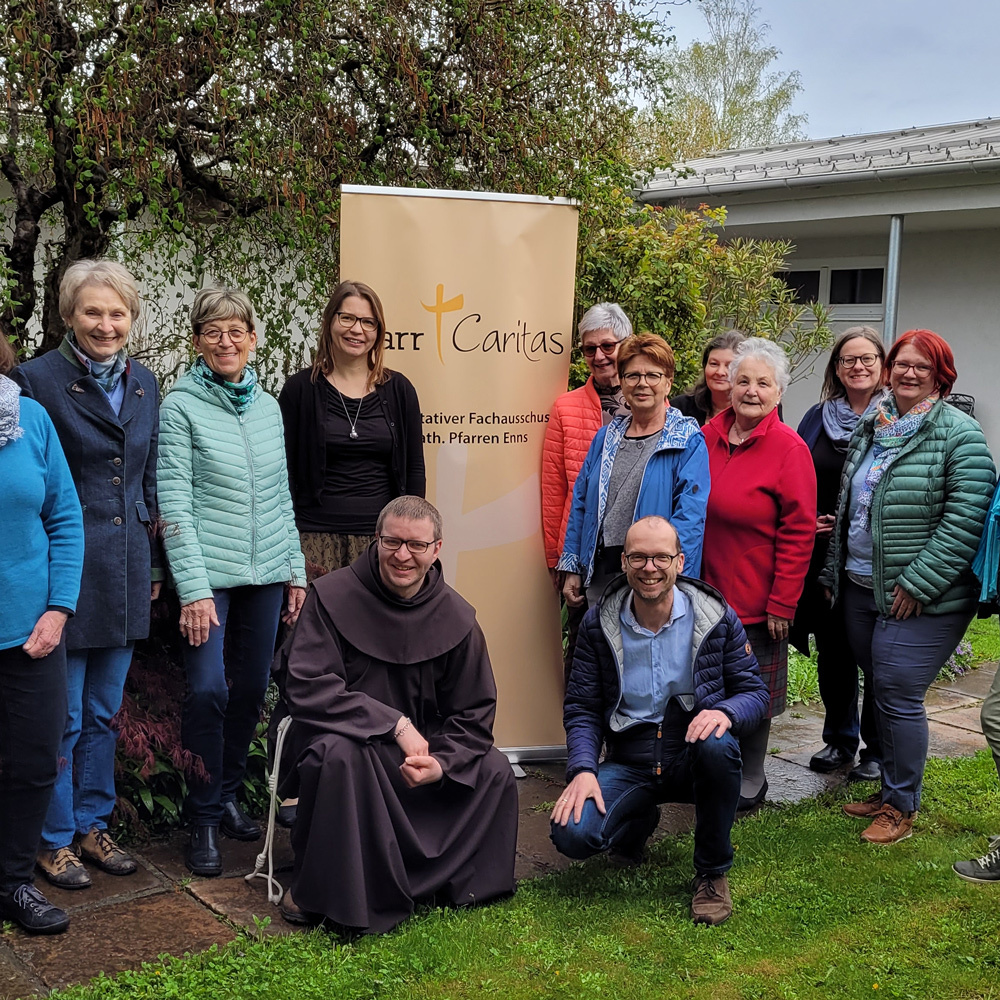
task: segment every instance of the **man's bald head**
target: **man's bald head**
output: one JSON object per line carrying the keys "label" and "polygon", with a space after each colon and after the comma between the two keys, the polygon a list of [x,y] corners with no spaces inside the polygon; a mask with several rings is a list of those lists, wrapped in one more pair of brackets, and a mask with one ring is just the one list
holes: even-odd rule
{"label": "man's bald head", "polygon": [[668,551],[675,552],[681,552],[681,547],[678,533],[669,520],[659,515],[648,515],[634,522],[627,531],[624,544],[625,552],[629,551],[630,536],[637,530],[644,538],[649,537],[662,538],[663,542],[671,547]]}

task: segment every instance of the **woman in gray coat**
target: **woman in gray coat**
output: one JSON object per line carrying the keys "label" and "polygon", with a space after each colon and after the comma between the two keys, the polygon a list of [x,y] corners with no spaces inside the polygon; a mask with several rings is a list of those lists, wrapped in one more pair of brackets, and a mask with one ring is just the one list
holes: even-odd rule
{"label": "woman in gray coat", "polygon": [[158,596],[162,571],[152,526],[156,517],[155,490],[158,423],[158,383],[151,372],[126,354],[126,343],[141,310],[138,289],[133,277],[122,265],[106,260],[82,260],[68,267],[61,284],[59,307],[68,332],[59,348],[19,366],[11,374],[25,396],[41,402],[56,427],[83,509],[85,556],[80,596],[75,616],[66,624],[68,715],[59,753],[61,765],[43,830],[38,864],[45,878],[59,887],[74,889],[90,886],[90,877],[80,858],[113,875],[129,875],[137,865],[106,831],[115,802],[114,761],[117,734],[110,722],[119,709],[135,641],[148,635],[150,601]]}

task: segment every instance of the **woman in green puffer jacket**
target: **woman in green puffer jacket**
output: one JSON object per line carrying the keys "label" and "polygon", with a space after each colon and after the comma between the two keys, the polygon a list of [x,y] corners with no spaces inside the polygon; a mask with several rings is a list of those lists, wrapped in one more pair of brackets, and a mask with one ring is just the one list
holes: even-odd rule
{"label": "woman in green puffer jacket", "polygon": [[157,484],[169,567],[181,604],[180,629],[187,642],[184,658],[187,683],[182,719],[183,747],[201,758],[205,772],[192,776],[184,809],[192,825],[186,865],[197,875],[219,875],[222,869],[217,831],[239,840],[257,840],[261,831],[236,802],[267,684],[279,619],[294,623],[305,596],[305,570],[289,492],[281,415],[276,400],[261,389],[248,359],[257,341],[252,306],[246,295],[235,290],[204,289],[197,294],[192,310],[193,342],[199,357],[166,397],[161,409]]}
{"label": "woman in green puffer jacket", "polygon": [[898,339],[886,358],[888,388],[875,413],[861,419],[850,441],[842,479],[833,540],[820,581],[834,600],[842,600],[849,640],[875,702],[875,716],[883,752],[881,790],[866,801],[844,805],[846,815],[871,820],[861,837],[870,843],[892,843],[909,837],[919,804],[928,744],[928,726],[923,702],[927,690],[962,637],[977,608],[977,582],[970,568],[983,528],[997,474],[980,424],[944,400],[957,378],[951,349],[939,335],[927,330],[911,330]]}

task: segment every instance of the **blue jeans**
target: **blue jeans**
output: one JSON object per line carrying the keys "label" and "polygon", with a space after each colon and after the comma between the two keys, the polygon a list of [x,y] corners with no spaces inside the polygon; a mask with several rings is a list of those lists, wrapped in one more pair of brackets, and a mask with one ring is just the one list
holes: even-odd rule
{"label": "blue jeans", "polygon": [[124,684],[132,659],[133,647],[131,643],[126,646],[69,650],[66,655],[67,673],[67,718],[59,753],[59,770],[42,833],[42,847],[53,850],[70,845],[76,833],[84,834],[93,829],[106,829],[115,804],[114,763],[118,733],[111,725],[111,721],[121,707]]}
{"label": "blue jeans", "polygon": [[578,824],[570,817],[566,826],[551,823],[550,836],[559,853],[575,859],[583,859],[607,850],[635,851],[651,831],[649,820],[656,803],[666,802],[693,802],[695,806],[694,865],[698,875],[720,875],[728,871],[733,864],[733,850],[730,837],[741,787],[741,761],[738,741],[729,731],[717,739],[713,736],[692,744],[684,743],[682,730],[668,743],[665,733],[661,776],[655,775],[652,766],[606,761],[600,764],[597,776],[606,810],[602,817],[592,799],[586,801]]}
{"label": "blue jeans", "polygon": [[962,638],[972,617],[972,613],[927,614],[902,620],[880,616],[873,592],[848,580],[844,590],[845,623],[860,667],[874,694],[876,723],[882,750],[882,801],[903,812],[919,811],[929,738],[924,699],[927,690]]}
{"label": "blue jeans", "polygon": [[217,826],[222,818],[222,803],[234,801],[243,782],[249,746],[253,738],[267,688],[281,610],[284,602],[284,583],[215,590],[213,596],[220,626],[211,626],[207,641],[196,647],[184,645],[184,657],[187,685],[182,715],[182,742],[185,749],[200,757],[207,775],[190,777],[185,809],[192,824]]}

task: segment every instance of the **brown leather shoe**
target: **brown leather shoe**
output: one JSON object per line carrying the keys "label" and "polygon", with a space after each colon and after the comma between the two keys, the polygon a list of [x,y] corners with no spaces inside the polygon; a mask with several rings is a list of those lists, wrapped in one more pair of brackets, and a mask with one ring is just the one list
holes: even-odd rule
{"label": "brown leather shoe", "polygon": [[853,802],[843,805],[842,810],[844,814],[852,818],[868,818],[872,817],[881,809],[882,803],[882,795],[881,790],[860,802]]}
{"label": "brown leather shoe", "polygon": [[869,843],[878,844],[892,844],[907,838],[912,835],[913,819],[917,813],[905,813],[898,810],[887,803],[873,816],[873,823],[861,833],[861,838]]}
{"label": "brown leather shoe", "polygon": [[279,908],[281,915],[285,921],[298,926],[306,926],[313,923],[311,916],[294,902],[290,889],[286,889],[281,900]]}
{"label": "brown leather shoe", "polygon": [[693,922],[714,925],[720,924],[732,915],[732,901],[726,875],[699,875],[695,877],[691,911]]}
{"label": "brown leather shoe", "polygon": [[78,851],[81,856],[106,873],[118,876],[132,875],[137,869],[137,864],[124,850],[117,846],[106,830],[94,828],[79,840]]}
{"label": "brown leather shoe", "polygon": [[52,850],[44,850],[39,852],[36,858],[36,863],[43,876],[53,885],[66,889],[82,889],[91,886],[91,878],[75,853],[68,846]]}

